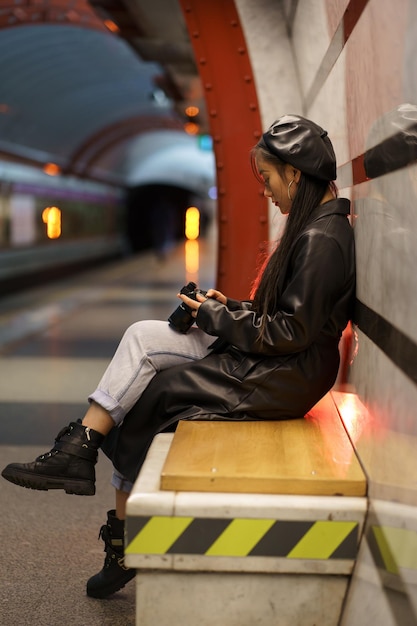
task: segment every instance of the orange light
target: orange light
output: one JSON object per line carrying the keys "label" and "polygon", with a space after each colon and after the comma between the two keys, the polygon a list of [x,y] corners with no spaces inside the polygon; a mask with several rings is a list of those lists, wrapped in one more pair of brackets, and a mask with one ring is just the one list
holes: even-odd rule
{"label": "orange light", "polygon": [[186,133],[192,135],[196,135],[199,133],[199,129],[200,129],[199,125],[192,122],[188,122],[184,125],[184,129]]}
{"label": "orange light", "polygon": [[185,242],[185,258],[186,280],[187,283],[192,281],[198,284],[199,256],[199,244],[198,240],[190,240],[190,239]]}
{"label": "orange light", "polygon": [[200,112],[198,107],[196,106],[188,106],[187,108],[186,106],[185,112],[188,117],[196,117],[199,113]]}
{"label": "orange light", "polygon": [[197,207],[189,207],[186,212],[185,221],[185,234],[186,238],[190,240],[194,240],[198,238],[199,234],[200,217],[200,213]]}
{"label": "orange light", "polygon": [[47,237],[51,239],[56,239],[60,237],[61,233],[61,212],[59,208],[55,207],[46,207],[42,213],[42,221],[46,224],[47,228]]}
{"label": "orange light", "polygon": [[107,28],[109,30],[114,33],[119,33],[120,31],[120,29],[117,24],[114,21],[107,19],[105,21],[104,19],[104,24]]}
{"label": "orange light", "polygon": [[60,168],[57,164],[50,162],[44,165],[43,171],[47,174],[51,176],[53,176],[57,175],[61,172]]}
{"label": "orange light", "polygon": [[341,392],[334,392],[334,395],[337,399],[338,409],[345,427],[354,444],[359,440],[364,430],[367,430],[371,423],[372,419],[368,411],[364,405],[359,399],[357,395],[353,393]]}

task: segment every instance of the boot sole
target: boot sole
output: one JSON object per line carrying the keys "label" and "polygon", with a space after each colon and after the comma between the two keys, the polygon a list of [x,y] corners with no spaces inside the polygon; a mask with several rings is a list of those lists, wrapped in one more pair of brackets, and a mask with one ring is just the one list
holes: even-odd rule
{"label": "boot sole", "polygon": [[87,596],[94,598],[100,599],[104,599],[117,592],[124,588],[126,584],[134,578],[136,574],[136,570],[134,569],[128,574],[122,584],[109,584],[105,587],[97,588],[98,589],[90,588],[87,583]]}
{"label": "boot sole", "polygon": [[21,471],[13,471],[7,472],[4,470],[1,475],[10,482],[19,486],[35,490],[42,490],[63,489],[67,494],[91,496],[95,494],[95,484],[91,481],[79,479],[45,476],[39,476]]}

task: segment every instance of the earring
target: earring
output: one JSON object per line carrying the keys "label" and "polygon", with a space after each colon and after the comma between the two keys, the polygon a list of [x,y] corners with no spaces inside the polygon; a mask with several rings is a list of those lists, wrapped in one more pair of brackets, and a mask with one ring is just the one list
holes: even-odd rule
{"label": "earring", "polygon": [[291,196],[290,191],[291,186],[294,182],[294,178],[293,181],[292,179],[288,185],[287,192],[289,200],[291,201],[293,200]]}

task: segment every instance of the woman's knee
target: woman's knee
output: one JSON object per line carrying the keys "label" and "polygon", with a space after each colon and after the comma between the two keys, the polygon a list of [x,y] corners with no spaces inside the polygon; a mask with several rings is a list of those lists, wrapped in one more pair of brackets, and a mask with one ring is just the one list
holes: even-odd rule
{"label": "woman's knee", "polygon": [[157,325],[161,323],[160,321],[156,320],[140,320],[135,322],[128,327],[126,332],[145,332],[150,329],[152,329]]}
{"label": "woman's knee", "polygon": [[156,335],[160,335],[163,330],[163,326],[169,326],[165,322],[157,320],[140,320],[130,325],[126,330],[124,334],[124,338],[130,339],[132,338],[139,339],[142,337],[147,338]]}

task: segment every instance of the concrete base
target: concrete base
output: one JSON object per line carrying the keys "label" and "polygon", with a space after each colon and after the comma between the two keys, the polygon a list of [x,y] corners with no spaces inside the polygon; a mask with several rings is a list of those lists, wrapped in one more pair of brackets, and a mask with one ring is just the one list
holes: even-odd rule
{"label": "concrete base", "polygon": [[273,494],[213,493],[166,491],[160,489],[161,471],[172,441],[173,434],[160,434],[155,438],[127,504],[125,564],[136,569],[136,625],[145,626],[336,626],[339,621],[343,602],[355,560],[366,511],[366,497],[296,496]]}
{"label": "concrete base", "polygon": [[138,571],[136,577],[136,624],[142,626],[197,626],[337,626],[340,615],[348,578],[344,576],[319,576],[261,574],[217,573],[197,572],[193,573]]}

